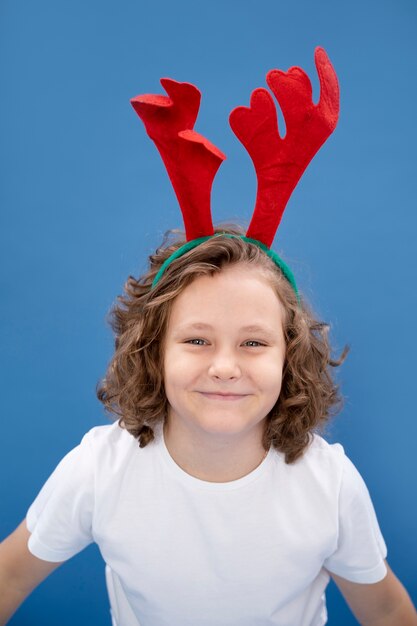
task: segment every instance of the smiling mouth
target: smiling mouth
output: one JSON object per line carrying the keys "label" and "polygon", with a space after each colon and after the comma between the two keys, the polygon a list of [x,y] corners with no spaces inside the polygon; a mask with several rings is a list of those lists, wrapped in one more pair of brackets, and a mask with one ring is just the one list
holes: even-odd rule
{"label": "smiling mouth", "polygon": [[243,394],[239,395],[235,394],[216,394],[214,393],[198,392],[205,397],[216,400],[232,401],[236,401],[241,399],[247,396],[247,394]]}

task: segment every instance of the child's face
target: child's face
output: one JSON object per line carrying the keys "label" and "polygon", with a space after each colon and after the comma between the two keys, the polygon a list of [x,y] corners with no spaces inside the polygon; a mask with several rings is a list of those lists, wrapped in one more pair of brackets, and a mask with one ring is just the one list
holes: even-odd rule
{"label": "child's face", "polygon": [[[283,365],[285,358],[285,341],[283,331],[284,310],[278,298],[265,277],[256,269],[241,265],[230,266],[213,276],[203,276],[196,279],[174,300],[165,336],[164,374],[165,390],[169,404],[168,420],[171,428],[177,426],[200,435],[225,437],[262,436],[266,417],[277,401],[281,389]],[[262,329],[244,329],[256,325]],[[221,396],[215,393],[236,395]]]}

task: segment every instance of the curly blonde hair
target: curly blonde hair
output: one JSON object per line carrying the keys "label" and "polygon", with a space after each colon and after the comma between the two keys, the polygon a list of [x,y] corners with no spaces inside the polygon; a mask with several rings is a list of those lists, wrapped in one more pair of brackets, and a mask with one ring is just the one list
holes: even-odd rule
{"label": "curly blonde hair", "polygon": [[[329,368],[342,364],[348,350],[347,346],[338,360],[332,359],[328,335],[328,325],[315,320],[310,308],[301,296],[299,303],[293,289],[276,264],[257,246],[239,238],[213,237],[173,261],[168,267],[155,287],[151,289],[152,282],[163,262],[186,241],[180,230],[167,231],[161,246],[149,257],[150,269],[138,279],[129,276],[124,287],[124,295],[119,296],[109,315],[109,322],[115,334],[115,351],[104,378],[97,384],[97,396],[109,413],[118,417],[120,425],[138,439],[141,448],[154,439],[154,427],[163,421],[168,412],[168,401],[165,394],[162,367],[164,338],[169,316],[174,300],[196,277],[220,272],[225,266],[238,263],[254,266],[266,274],[285,310],[284,331],[286,350],[281,392],[277,401],[267,417],[263,443],[266,450],[271,446],[283,453],[287,464],[293,463],[301,456],[311,440],[313,430],[322,432],[331,415],[341,410],[342,402],[338,387],[333,380]],[[215,227],[215,233],[243,235],[246,229],[236,223]]]}

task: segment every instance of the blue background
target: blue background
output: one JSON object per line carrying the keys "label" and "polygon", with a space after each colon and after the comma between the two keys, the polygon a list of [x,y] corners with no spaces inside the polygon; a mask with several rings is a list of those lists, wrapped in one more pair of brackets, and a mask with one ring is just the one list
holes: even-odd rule
{"label": "blue background", "polygon": [[[248,104],[251,90],[264,85],[267,70],[300,65],[312,77],[314,98],[319,96],[313,56],[316,45],[325,47],[337,71],[341,87],[341,115],[338,128],[313,161],[291,198],[274,244],[293,269],[300,286],[322,319],[329,321],[336,354],[348,342],[352,351],[337,376],[346,399],[344,411],[334,420],[328,441],[340,441],[368,484],[388,550],[388,562],[417,603],[415,564],[417,555],[415,357],[417,350],[416,315],[416,133],[417,9],[414,0],[352,0],[348,2],[262,1],[159,2],[78,0],[3,0],[0,5],[1,247],[1,500],[0,539],[12,532],[60,459],[95,425],[109,422],[95,396],[95,386],[112,354],[113,338],[104,318],[129,274],[140,275],[166,228],[181,227],[180,212],[161,161],[128,101],[139,93],[161,93],[161,75],[195,83],[204,93],[196,128],[228,155],[213,186],[213,221],[251,217],[257,187],[251,161],[229,128],[228,115],[235,106]],[[63,565],[26,600],[9,624],[73,625],[110,624],[102,558],[95,544]],[[333,582],[327,592],[330,625],[347,626],[356,622]]]}

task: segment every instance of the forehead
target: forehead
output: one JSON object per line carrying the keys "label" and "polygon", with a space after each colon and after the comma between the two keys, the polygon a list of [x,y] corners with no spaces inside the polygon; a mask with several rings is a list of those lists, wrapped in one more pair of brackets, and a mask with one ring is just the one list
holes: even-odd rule
{"label": "forehead", "polygon": [[169,327],[200,324],[213,327],[230,325],[239,327],[264,326],[276,330],[283,327],[284,309],[267,276],[259,269],[246,266],[231,266],[211,276],[202,276],[197,278],[174,300],[170,314]]}

